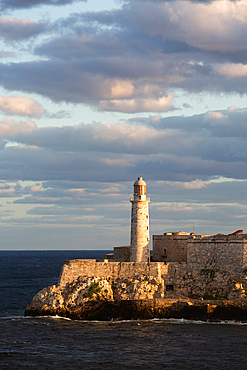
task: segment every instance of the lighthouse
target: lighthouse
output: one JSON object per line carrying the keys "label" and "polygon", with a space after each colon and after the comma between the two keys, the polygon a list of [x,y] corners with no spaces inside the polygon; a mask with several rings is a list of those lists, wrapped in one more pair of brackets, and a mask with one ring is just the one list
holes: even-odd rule
{"label": "lighthouse", "polygon": [[130,198],[130,202],[132,203],[131,222],[131,230],[130,253],[130,262],[149,262],[150,258],[149,232],[149,209],[148,204],[151,199],[146,197],[146,184],[142,177],[138,177],[138,179],[134,183],[134,192],[133,197]]}

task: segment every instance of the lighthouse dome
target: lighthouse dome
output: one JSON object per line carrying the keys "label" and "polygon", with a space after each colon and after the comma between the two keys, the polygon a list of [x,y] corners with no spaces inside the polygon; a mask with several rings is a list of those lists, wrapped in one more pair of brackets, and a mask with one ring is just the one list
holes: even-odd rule
{"label": "lighthouse dome", "polygon": [[146,182],[141,178],[143,177],[138,177],[138,179],[134,182],[134,186],[146,186]]}

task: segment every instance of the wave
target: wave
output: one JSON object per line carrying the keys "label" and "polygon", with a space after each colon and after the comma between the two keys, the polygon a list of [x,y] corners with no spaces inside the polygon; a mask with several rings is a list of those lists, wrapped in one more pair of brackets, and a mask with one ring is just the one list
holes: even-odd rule
{"label": "wave", "polygon": [[243,322],[232,320],[211,321],[195,320],[183,319],[178,319],[168,318],[170,319],[164,318],[155,318],[148,321],[159,322],[166,322],[176,324],[182,324],[186,325],[190,324],[199,325],[241,325],[247,325],[247,322]]}
{"label": "wave", "polygon": [[186,319],[180,318],[182,319],[166,318],[156,318],[144,320],[115,320],[113,319],[108,321],[92,320],[84,320],[72,319],[67,317],[59,316],[60,315],[52,316],[49,315],[45,316],[10,316],[0,317],[0,320],[16,320],[45,319],[54,320],[54,321],[58,320],[62,320],[82,323],[95,324],[113,324],[111,325],[130,323],[135,323],[139,325],[143,323],[166,323],[180,325],[226,325],[243,326],[247,326],[247,322],[244,322],[232,320],[211,321],[195,320]]}

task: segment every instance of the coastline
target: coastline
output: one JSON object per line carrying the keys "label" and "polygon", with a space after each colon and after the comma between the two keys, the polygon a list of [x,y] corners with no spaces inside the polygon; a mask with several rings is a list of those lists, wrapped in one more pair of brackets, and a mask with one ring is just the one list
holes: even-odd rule
{"label": "coastline", "polygon": [[119,301],[99,300],[89,300],[77,306],[69,308],[61,307],[57,308],[52,306],[40,306],[29,304],[25,311],[25,316],[57,316],[80,320],[118,321],[119,320],[144,320],[158,318],[186,319],[190,320],[213,321],[234,320],[236,321],[247,322],[247,302],[241,301],[230,301],[226,300],[218,301],[215,300],[211,301],[207,300],[187,299],[178,300],[176,299],[145,299],[143,300],[123,300]]}

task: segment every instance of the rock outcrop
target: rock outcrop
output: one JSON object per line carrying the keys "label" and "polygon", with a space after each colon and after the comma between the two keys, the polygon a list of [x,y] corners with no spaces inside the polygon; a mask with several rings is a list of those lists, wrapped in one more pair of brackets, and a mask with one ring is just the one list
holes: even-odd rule
{"label": "rock outcrop", "polygon": [[[32,301],[26,308],[25,316],[35,316],[56,315],[73,319],[92,320],[112,320],[167,318],[179,318],[199,320],[234,320],[247,321],[247,301],[214,301],[198,299],[184,298],[180,298],[170,291],[164,299],[164,284],[162,280],[149,276],[142,275],[131,278],[118,278],[114,281],[95,277],[91,278],[83,278],[79,277],[76,281],[69,283],[64,286],[56,285],[45,288],[35,295]],[[238,286],[237,291],[241,290]]]}

